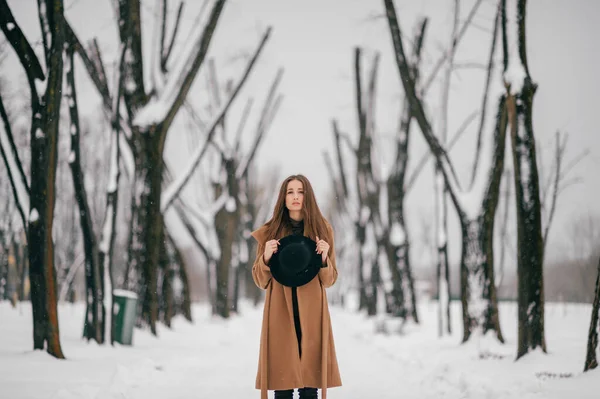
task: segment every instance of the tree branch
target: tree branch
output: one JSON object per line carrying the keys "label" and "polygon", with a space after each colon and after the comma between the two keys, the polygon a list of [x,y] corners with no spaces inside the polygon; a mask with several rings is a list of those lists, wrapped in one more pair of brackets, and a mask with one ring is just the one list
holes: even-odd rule
{"label": "tree branch", "polygon": [[[420,94],[423,96],[427,91],[434,80],[437,74],[444,63],[448,58],[450,56],[450,52],[447,50],[437,62],[433,68],[428,78],[426,79]],[[458,44],[466,32],[472,21],[472,20],[483,0],[477,0],[473,6],[460,30],[460,31],[456,38],[456,42],[458,46]]]}
{"label": "tree branch", "polygon": [[35,94],[31,97],[38,97],[37,93],[37,89],[35,85],[35,78],[41,81],[45,81],[45,75],[40,63],[28,41],[16,21],[6,1],[7,0],[0,0],[0,27],[16,53],[25,71],[30,86]]}
{"label": "tree branch", "polygon": [[255,134],[255,139],[249,155],[245,158],[244,162],[237,167],[236,174],[237,178],[240,178],[246,174],[249,166],[251,163],[255,155],[259,145],[270,126],[271,123],[282,101],[282,96],[278,95],[275,99],[275,94],[280,81],[281,81],[283,74],[283,68],[280,68],[271,86],[261,113],[261,116],[258,123]]}
{"label": "tree branch", "polygon": [[174,27],[170,42],[165,53],[164,52],[162,57],[161,68],[163,73],[167,73],[167,64],[169,60],[173,48],[180,24],[183,10],[184,6],[184,2],[182,1],[180,2]]}
{"label": "tree branch", "polygon": [[239,152],[241,144],[241,137],[251,110],[253,103],[253,98],[249,98],[244,109],[236,132],[234,144],[234,154],[237,154]]}
{"label": "tree branch", "polygon": [[194,156],[188,167],[184,171],[180,179],[178,179],[164,191],[161,203],[163,213],[167,210],[173,201],[179,194],[182,189],[189,180],[192,174],[191,172],[195,169],[206,152],[214,134],[217,126],[233,102],[249,75],[254,65],[266,43],[270,35],[272,29],[269,27],[265,33],[253,57],[249,62],[243,75],[230,96],[228,100],[224,105],[211,124],[206,137],[205,143]]}
{"label": "tree branch", "polygon": [[135,117],[133,121],[133,125],[141,127],[161,124],[160,143],[159,147],[163,148],[167,132],[170,126],[188,93],[195,77],[200,67],[203,63],[213,36],[218,21],[226,0],[217,0],[213,7],[209,20],[202,31],[201,35],[194,42],[188,53],[181,56],[178,63],[171,73],[165,85],[164,91],[160,94],[158,99],[145,106]]}
{"label": "tree branch", "polygon": [[342,185],[344,199],[348,197],[349,193],[343,158],[341,144],[341,135],[338,128],[337,121],[332,119],[332,126],[334,134],[336,149],[338,165],[340,172],[340,177]]}
{"label": "tree branch", "polygon": [[460,192],[460,188],[456,174],[449,158],[433,133],[431,126],[427,118],[422,104],[416,92],[414,80],[410,72],[405,55],[401,38],[401,33],[397,18],[393,0],[384,0],[387,13],[387,17],[394,48],[394,53],[400,76],[405,92],[407,98],[411,106],[414,117],[417,121],[424,136],[440,167],[451,198],[456,206],[457,210],[462,208],[457,196]]}
{"label": "tree branch", "polygon": [[496,15],[492,37],[492,42],[489,55],[486,80],[482,101],[481,116],[477,137],[477,141],[475,153],[475,157],[472,169],[471,180],[469,188],[472,188],[475,181],[481,152],[483,132],[486,118],[487,108],[487,103],[489,94],[489,90],[491,82],[491,77],[493,73],[494,61],[494,56],[496,49],[497,37],[501,11],[499,7],[496,14]]}
{"label": "tree branch", "polygon": [[22,219],[24,229],[27,229],[27,222],[29,211],[29,200],[30,192],[26,177],[16,148],[7,114],[4,107],[1,95],[0,96],[0,113],[3,123],[0,127],[0,151],[8,173],[8,177],[12,188],[16,206]]}
{"label": "tree branch", "polygon": [[[430,151],[426,151],[422,156],[410,177],[409,176],[408,182],[405,187],[405,193],[408,193],[413,187],[417,178],[423,170],[425,165],[432,155]],[[447,150],[450,151],[466,131],[468,127],[475,119],[477,115],[477,111],[475,111],[465,119],[463,123],[456,132],[455,132],[447,146]]]}

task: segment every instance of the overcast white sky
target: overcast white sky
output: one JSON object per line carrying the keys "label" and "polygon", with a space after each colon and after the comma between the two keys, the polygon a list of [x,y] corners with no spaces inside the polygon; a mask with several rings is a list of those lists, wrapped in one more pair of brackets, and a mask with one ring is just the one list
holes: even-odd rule
{"label": "overcast white sky", "polygon": [[[332,150],[331,118],[339,119],[341,129],[357,140],[352,61],[354,46],[363,46],[370,57],[376,50],[382,53],[378,96],[379,156],[384,168],[389,167],[390,155],[385,151],[396,126],[402,97],[386,21],[382,17],[384,1],[348,0],[310,0],[299,2],[269,0],[227,1],[210,49],[210,55],[216,57],[221,79],[236,78],[243,65],[240,55],[253,49],[265,28],[273,26],[273,35],[242,96],[252,95],[261,102],[278,67],[286,68],[281,90],[285,95],[284,103],[259,153],[261,169],[278,168],[283,176],[301,172],[309,177],[322,204],[329,189],[329,178],[322,159],[323,149]],[[558,129],[570,133],[568,159],[589,148],[592,154],[572,172],[584,181],[562,194],[550,240],[548,257],[559,256],[570,246],[569,230],[574,217],[589,212],[600,213],[600,191],[597,174],[600,169],[600,136],[597,131],[600,85],[597,73],[600,68],[600,2],[593,0],[529,0],[528,5],[528,55],[531,74],[539,86],[534,102],[534,130],[542,145],[541,151],[546,159],[550,158],[554,133]],[[423,66],[426,75],[448,41],[452,19],[450,0],[397,0],[396,5],[404,34],[411,35],[418,16],[429,16],[430,22],[425,43]],[[66,0],[66,16],[84,41],[97,36],[107,65],[115,60],[117,45],[117,30],[110,1],[86,0]],[[450,102],[450,132],[454,131],[470,113],[479,107],[484,73],[477,70],[462,70],[454,75]],[[495,1],[485,0],[475,19],[476,23],[461,45],[457,57],[457,62],[485,62],[495,7]],[[416,240],[423,220],[433,213],[432,172],[428,167],[409,197],[406,210],[411,229]],[[17,20],[31,41],[39,40],[39,24],[35,0],[8,0]],[[475,129],[475,124],[451,154],[464,179],[471,164]],[[183,167],[187,152],[183,138],[176,130],[170,132],[167,151],[175,169]],[[82,113],[97,113],[97,96],[79,67],[79,88]],[[154,0],[142,0],[145,47],[150,48],[152,37]],[[187,1],[180,38],[183,42],[201,1]],[[435,84],[428,93],[428,109],[435,124],[439,123],[437,109],[440,87]],[[413,162],[426,150],[419,131],[414,128],[410,151]],[[206,97],[203,77],[198,79],[191,93],[191,101],[201,103]],[[1,71],[23,79],[20,65],[11,58]],[[473,1],[461,1],[461,17],[465,18]],[[246,99],[236,102],[238,113]],[[414,262],[419,263],[420,253],[413,253]],[[178,3],[171,1],[170,8],[174,11]],[[364,60],[365,70],[371,61]],[[454,245],[453,257],[459,254]],[[454,222],[451,234],[457,232]]]}

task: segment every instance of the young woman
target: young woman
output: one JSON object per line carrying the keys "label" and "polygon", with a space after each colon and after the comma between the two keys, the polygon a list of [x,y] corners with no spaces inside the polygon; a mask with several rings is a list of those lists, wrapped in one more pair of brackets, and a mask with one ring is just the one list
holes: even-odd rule
{"label": "young woman", "polygon": [[[259,288],[266,290],[261,333],[259,361],[255,387],[261,390],[261,399],[267,399],[267,390],[275,390],[275,398],[292,398],[294,389],[298,388],[301,399],[317,398],[317,389],[322,388],[322,398],[326,399],[327,388],[341,386],[326,293],[325,289],[333,285],[338,275],[335,259],[333,229],[320,212],[311,186],[307,178],[301,175],[294,175],[285,179],[281,186],[272,217],[267,223],[251,234],[259,242],[252,272],[254,281]],[[307,284],[297,287],[284,286],[271,277],[269,263],[279,244],[278,240],[291,234],[304,235],[317,242],[317,252],[321,254],[322,264],[317,276]]]}

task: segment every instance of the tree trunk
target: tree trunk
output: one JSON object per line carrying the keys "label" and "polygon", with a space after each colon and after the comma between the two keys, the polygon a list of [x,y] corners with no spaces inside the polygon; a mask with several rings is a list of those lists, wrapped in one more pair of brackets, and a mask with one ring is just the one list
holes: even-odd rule
{"label": "tree trunk", "polygon": [[441,337],[445,332],[452,334],[450,305],[451,297],[447,243],[447,195],[442,175],[439,167],[435,167],[435,182],[434,187],[436,203],[435,207],[436,211],[435,231],[436,235],[437,255],[436,273],[438,304],[438,333]]}
{"label": "tree trunk", "polygon": [[367,309],[369,305],[369,296],[367,288],[368,280],[365,276],[366,275],[365,271],[367,267],[365,263],[365,259],[363,251],[365,247],[366,235],[366,228],[359,222],[361,221],[356,221],[355,225],[356,235],[357,240],[358,244],[357,252],[358,258],[358,271],[359,301],[359,310]]}
{"label": "tree trunk", "polygon": [[98,254],[98,248],[86,191],[84,181],[83,171],[81,167],[80,134],[76,89],[75,82],[74,59],[73,47],[69,46],[67,50],[69,62],[66,75],[67,81],[67,93],[66,97],[68,102],[71,122],[70,132],[71,142],[71,152],[69,156],[69,165],[71,169],[75,195],[78,205],[85,256],[86,310],[83,335],[87,340],[94,339],[99,343],[104,341],[102,323],[105,310],[103,306],[103,292],[101,288],[101,279]]}
{"label": "tree trunk", "polygon": [[25,288],[28,286],[30,287],[29,276],[29,261],[28,246],[24,241],[20,246],[19,254],[20,262],[20,281],[19,296],[21,301],[30,300],[30,291]]}
{"label": "tree trunk", "polygon": [[517,221],[517,235],[518,259],[517,266],[518,288],[518,340],[517,359],[539,346],[546,353],[544,329],[544,294],[543,273],[544,247],[541,220],[541,208],[534,132],[532,122],[533,98],[537,88],[529,73],[527,62],[525,22],[526,24],[526,0],[518,0],[516,12],[516,31],[508,32],[506,28],[506,3],[502,2],[504,47],[505,51],[505,72],[509,62],[507,50],[511,49],[516,57],[515,49],[507,41],[507,33],[518,39],[519,66],[524,75],[520,92],[513,94],[510,86],[519,82],[508,82],[507,89],[508,95],[507,100],[511,130],[511,138],[513,161]]}
{"label": "tree trunk", "polygon": [[162,274],[162,294],[161,307],[162,319],[166,326],[170,328],[172,319],[175,313],[174,306],[174,300],[173,283],[175,275],[173,266],[169,254],[167,243],[165,239],[165,228],[164,225],[160,245],[160,253],[159,258],[160,270]]}
{"label": "tree trunk", "polygon": [[163,166],[162,157],[162,145],[156,142],[160,140],[160,125],[141,133],[136,141],[139,146],[136,159],[135,183],[132,202],[137,205],[133,214],[132,231],[132,245],[130,251],[131,255],[130,264],[137,271],[141,281],[139,285],[139,298],[141,298],[141,322],[150,326],[152,334],[156,335],[156,324],[158,317],[157,272],[159,261],[161,235],[163,228],[162,217],[160,212],[161,188]]}
{"label": "tree trunk", "polygon": [[[216,314],[224,318],[228,318],[230,309],[229,286],[229,279],[232,261],[232,248],[239,223],[238,189],[238,185],[235,174],[237,166],[233,159],[224,159],[223,166],[227,175],[227,180],[221,190],[228,190],[229,198],[225,206],[216,213],[215,218],[215,226],[218,239],[221,250],[221,256],[217,263],[216,284]],[[216,193],[217,199],[222,194],[217,188]]]}
{"label": "tree trunk", "polygon": [[587,351],[586,359],[584,367],[584,371],[592,370],[598,367],[598,357],[600,356],[597,352],[599,347],[598,342],[600,334],[600,260],[599,258],[597,276],[595,288],[595,295],[592,308],[591,320],[589,329]]}
{"label": "tree trunk", "polygon": [[[396,302],[397,308],[395,313],[402,314],[404,318],[410,316],[417,324],[419,321],[416,303],[416,296],[414,286],[414,281],[410,265],[410,241],[404,215],[405,181],[408,159],[408,148],[410,140],[410,128],[412,114],[407,100],[403,107],[397,141],[397,150],[395,166],[391,173],[387,184],[388,200],[389,236],[387,245],[388,249],[388,261],[395,271],[392,275],[394,289],[398,291],[393,297],[398,298]],[[418,78],[418,68],[426,23],[424,22],[416,36],[415,61],[413,67],[415,80]]]}
{"label": "tree trunk", "polygon": [[[450,312],[450,289],[448,255],[448,231],[447,218],[448,214],[447,197],[448,193],[444,184],[443,177],[440,167],[436,162],[434,179],[436,224],[437,259],[436,272],[438,285],[439,323],[439,336],[443,335],[445,330],[451,335]],[[454,71],[454,60],[458,44],[458,26],[460,11],[460,1],[454,0],[453,23],[445,66],[444,81],[442,85],[441,123],[439,138],[442,145],[447,149],[448,137],[449,100],[451,83]]]}
{"label": "tree trunk", "polygon": [[536,161],[535,144],[531,122],[532,99],[534,90],[532,86],[525,85],[520,96],[522,109],[512,108],[518,112],[513,119],[514,126],[511,126],[511,138],[513,158],[516,201],[518,254],[517,272],[518,276],[518,315],[519,325],[517,359],[539,346],[546,353],[546,346],[544,332],[544,300],[543,277],[543,240],[541,224],[541,209],[539,197],[539,184]]}
{"label": "tree trunk", "polygon": [[242,231],[237,231],[240,236],[236,242],[236,253],[235,260],[233,264],[234,275],[233,288],[233,295],[231,307],[232,312],[237,313],[239,312],[239,305],[240,291],[242,279],[244,275],[245,267],[247,267],[248,261],[245,262],[241,259],[242,255],[242,251],[247,251],[247,247],[245,247],[247,244],[246,240],[241,236]]}
{"label": "tree trunk", "polygon": [[508,119],[506,102],[503,96],[498,103],[496,119],[496,125],[493,139],[494,145],[493,156],[480,216],[475,219],[468,220],[466,214],[458,209],[461,222],[462,238],[461,273],[462,290],[461,295],[463,310],[463,342],[467,341],[476,328],[480,328],[482,334],[491,331],[495,331],[499,341],[504,342],[499,323],[497,298],[494,277],[494,223],[499,196],[500,183],[504,166],[504,158],[506,139],[506,130]]}
{"label": "tree trunk", "polygon": [[[54,219],[55,185],[57,158],[59,114],[60,109],[63,74],[63,62],[64,22],[62,1],[58,0],[40,1],[40,21],[44,27],[42,36],[47,42],[46,33],[51,42],[45,45],[48,69],[46,91],[41,98],[37,98],[37,89],[32,86],[31,163],[31,186],[30,197],[31,211],[29,216],[28,237],[28,246],[37,250],[29,252],[31,291],[33,318],[34,349],[47,349],[48,353],[58,358],[64,358],[60,344],[57,307],[56,276],[54,265],[54,247],[52,239],[52,228]],[[47,13],[41,12],[44,6]]]}
{"label": "tree trunk", "polygon": [[179,271],[179,277],[181,281],[182,285],[182,296],[181,311],[186,319],[191,322],[192,320],[191,304],[191,300],[189,284],[189,280],[185,262],[180,250],[175,243],[171,236],[165,228],[165,234],[173,250],[174,262],[177,266]]}
{"label": "tree trunk", "polygon": [[486,234],[483,216],[475,220],[467,221],[463,229],[462,239],[461,286],[467,288],[461,292],[463,319],[463,342],[467,341],[478,328],[482,335],[491,330],[495,331],[500,342],[504,342],[499,326],[497,314],[497,304],[490,293],[495,287],[490,280],[487,271],[489,267],[489,260],[486,253]]}
{"label": "tree trunk", "polygon": [[245,242],[246,250],[246,259],[241,263],[244,283],[244,294],[246,298],[252,300],[255,306],[262,295],[262,291],[257,287],[252,278],[252,268],[254,259],[251,255],[256,253],[256,241],[251,235],[257,217],[256,194],[251,192],[250,187],[250,172],[247,172],[241,181],[241,186],[245,194],[246,202],[245,211],[244,228],[242,232],[242,238]]}

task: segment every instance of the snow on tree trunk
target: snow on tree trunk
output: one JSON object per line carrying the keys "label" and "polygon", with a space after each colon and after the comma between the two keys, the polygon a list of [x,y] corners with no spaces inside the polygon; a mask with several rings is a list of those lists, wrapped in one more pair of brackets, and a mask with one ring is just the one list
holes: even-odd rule
{"label": "snow on tree trunk", "polygon": [[[31,294],[33,317],[34,349],[47,349],[48,353],[58,358],[64,358],[60,344],[57,309],[56,274],[54,266],[54,247],[52,237],[52,229],[54,218],[56,167],[58,151],[58,131],[63,75],[63,62],[64,22],[62,2],[57,0],[47,0],[39,2],[39,10],[41,25],[48,25],[48,46],[46,50],[47,77],[45,81],[30,81],[32,95],[31,164],[30,212],[28,230],[28,246],[36,251],[29,251]],[[44,92],[43,97],[37,97],[40,91]]]}
{"label": "snow on tree trunk", "polygon": [[[515,116],[519,121],[511,130],[512,145],[516,199],[518,254],[518,288],[519,326],[517,358],[540,346],[545,353],[546,349],[544,333],[544,301],[543,278],[543,239],[541,225],[541,209],[539,197],[539,183],[536,164],[535,145],[531,124],[526,122],[527,114]],[[523,106],[527,101],[531,105],[532,97],[522,100]]]}
{"label": "snow on tree trunk", "polygon": [[434,193],[436,202],[435,207],[435,225],[437,253],[436,275],[437,285],[438,307],[438,332],[441,337],[446,332],[451,335],[450,292],[449,267],[448,261],[447,240],[447,198],[442,174],[439,168],[435,168],[435,178]]}
{"label": "snow on tree trunk", "polygon": [[[106,203],[99,248],[99,264],[102,281],[101,291],[103,296],[104,307],[102,321],[103,339],[105,343],[109,339],[112,346],[114,343],[115,334],[114,315],[116,310],[113,293],[114,282],[113,265],[114,242],[115,244],[118,204],[118,191],[120,176],[119,160],[123,154],[121,144],[122,139],[120,117],[121,94],[123,82],[123,71],[125,46],[121,46],[118,74],[115,79],[115,88],[110,109],[111,113],[111,127],[108,183],[106,191]],[[129,172],[133,174],[133,166]],[[127,276],[124,283],[126,287]]]}
{"label": "snow on tree trunk", "polygon": [[[111,190],[110,185],[106,195],[107,198],[104,219],[104,224],[101,235],[101,239],[99,247],[99,263],[102,282],[101,289],[103,301],[103,315],[102,320],[103,342],[109,340],[113,345],[115,333],[113,316],[115,309],[113,294],[114,278],[113,280],[112,262],[114,243],[116,236],[116,227],[115,229],[117,210],[118,196],[117,189]],[[115,146],[114,137],[110,145]],[[111,154],[115,152],[111,148]]]}
{"label": "snow on tree trunk", "polygon": [[[517,238],[518,316],[518,338],[517,359],[539,347],[546,353],[544,322],[543,256],[544,252],[543,235],[541,223],[541,207],[534,132],[533,127],[533,98],[537,88],[529,73],[527,62],[525,23],[526,23],[526,0],[511,0],[512,18],[507,18],[507,5],[503,2],[503,33],[505,53],[504,79],[507,84],[507,100],[511,130],[511,139],[513,163],[517,221]],[[508,19],[510,27],[506,24]]]}
{"label": "snow on tree trunk", "polygon": [[69,46],[67,50],[68,62],[66,66],[66,77],[67,81],[66,98],[68,104],[71,124],[70,128],[71,150],[68,161],[71,169],[76,201],[78,205],[85,257],[84,263],[85,267],[86,299],[86,312],[83,335],[87,339],[94,339],[99,343],[104,342],[102,323],[105,310],[102,303],[103,295],[98,253],[98,248],[84,181],[83,171],[81,167],[80,134],[75,79],[73,46]]}
{"label": "snow on tree trunk", "polygon": [[13,138],[7,114],[0,96],[0,116],[2,119],[2,123],[0,123],[0,154],[3,158],[13,192],[15,203],[21,217],[23,223],[23,227],[27,228],[27,218],[29,214],[29,189],[26,177],[23,170]]}
{"label": "snow on tree trunk", "polygon": [[388,294],[390,298],[388,306],[389,312],[393,315],[404,318],[411,317],[414,321],[418,322],[412,279],[412,275],[410,271],[409,246],[408,232],[405,224],[403,199],[404,183],[404,175],[407,155],[406,151],[408,142],[406,133],[403,129],[399,135],[403,136],[399,139],[398,149],[401,153],[394,170],[387,184],[388,200],[389,227],[386,232],[387,238],[384,244],[387,254],[387,258],[391,276],[391,292]]}
{"label": "snow on tree trunk", "polygon": [[494,249],[493,242],[494,222],[499,199],[500,183],[504,166],[504,158],[506,141],[507,107],[503,96],[498,102],[495,128],[493,138],[493,148],[491,168],[488,172],[488,177],[479,216],[470,220],[466,214],[459,212],[461,223],[462,239],[461,275],[463,291],[461,295],[463,307],[463,322],[464,328],[463,341],[468,340],[472,333],[478,328],[483,335],[489,331],[495,331],[497,337],[500,342],[504,342],[499,323],[497,298],[494,277]]}
{"label": "snow on tree trunk", "polygon": [[[447,192],[444,185],[443,174],[436,163],[434,181],[435,209],[436,217],[435,222],[437,249],[437,256],[436,273],[438,284],[438,296],[439,336],[443,335],[445,331],[451,334],[450,315],[450,293],[448,255],[447,249],[448,245],[448,232],[447,217],[448,213],[447,202]],[[441,118],[439,138],[442,145],[447,149],[448,137],[448,123],[450,90],[454,69],[454,60],[458,44],[457,38],[460,9],[458,0],[455,0],[453,10],[453,22],[451,34],[449,38],[449,47],[447,53],[447,59],[445,63],[444,80],[441,90],[441,99],[442,103],[440,112]]]}
{"label": "snow on tree trunk", "polygon": [[355,94],[359,133],[360,133],[358,147],[356,151],[357,166],[356,177],[356,183],[359,207],[359,213],[357,223],[357,233],[360,244],[360,259],[363,279],[362,283],[365,288],[365,304],[369,316],[377,314],[378,294],[380,278],[379,262],[378,257],[382,231],[381,221],[378,217],[379,195],[379,188],[374,179],[372,172],[371,152],[372,146],[371,134],[374,123],[373,119],[374,85],[379,56],[375,56],[369,93],[366,100],[362,93],[361,50],[358,46],[355,50],[354,64],[355,76]]}
{"label": "snow on tree trunk", "polygon": [[492,301],[486,293],[490,288],[489,280],[486,279],[487,256],[484,249],[483,226],[483,217],[479,217],[478,219],[467,222],[463,233],[461,275],[463,282],[462,287],[467,287],[467,290],[461,292],[463,319],[463,342],[467,341],[473,333],[478,332],[483,334],[486,332],[485,325],[486,314],[490,312],[493,307]]}
{"label": "snow on tree trunk", "polygon": [[587,353],[584,367],[584,371],[592,370],[598,367],[598,360],[600,357],[598,341],[600,336],[600,260],[599,258],[596,283],[595,288],[595,295],[592,307],[592,311],[588,337]]}

